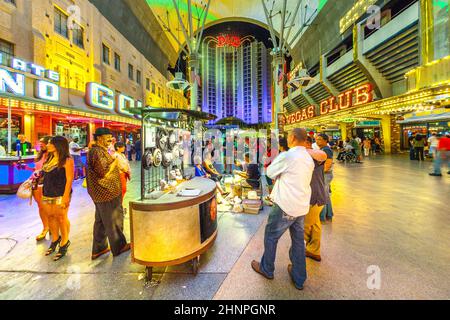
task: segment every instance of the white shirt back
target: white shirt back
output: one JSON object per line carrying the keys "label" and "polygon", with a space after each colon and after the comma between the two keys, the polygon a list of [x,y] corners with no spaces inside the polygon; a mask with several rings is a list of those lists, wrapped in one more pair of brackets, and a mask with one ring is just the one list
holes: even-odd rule
{"label": "white shirt back", "polygon": [[272,179],[276,179],[276,181],[271,196],[274,202],[287,214],[293,217],[305,216],[308,212],[310,207],[311,189],[310,185],[314,167],[314,161],[307,151],[305,147],[294,147],[287,152],[281,153],[272,163],[267,169],[267,175]]}
{"label": "white shirt back", "polygon": [[78,144],[73,141],[69,143],[69,149],[70,155],[74,155],[81,156],[81,151],[73,151],[74,148],[78,149],[81,147]]}

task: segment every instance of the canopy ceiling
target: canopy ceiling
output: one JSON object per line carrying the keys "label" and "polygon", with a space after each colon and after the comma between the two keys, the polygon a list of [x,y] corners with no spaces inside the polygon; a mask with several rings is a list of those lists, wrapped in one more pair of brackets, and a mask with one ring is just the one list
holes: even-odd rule
{"label": "canopy ceiling", "polygon": [[[208,16],[206,20],[206,27],[225,21],[233,21],[231,20],[252,22],[267,28],[267,22],[261,0],[211,0]],[[145,0],[156,17],[160,16],[166,25],[168,23],[173,33],[177,36],[181,43],[185,43],[185,39],[177,18],[177,14],[172,0]],[[290,40],[302,25],[302,21],[312,21],[324,6],[328,0],[301,0],[302,4],[295,20],[295,26],[291,33]],[[195,33],[201,24],[194,19],[200,17],[202,13],[202,6],[206,5],[207,0],[192,0],[192,13],[194,20],[193,32]],[[187,0],[175,0],[180,9],[180,13],[187,27],[188,9]],[[274,18],[274,26],[275,30],[281,29],[281,14],[277,14]],[[287,11],[294,11],[296,5],[298,0],[287,0]],[[274,12],[281,11],[283,4],[283,0],[274,0]],[[178,53],[180,50],[179,45],[169,34],[168,36],[173,47]],[[272,1],[266,2],[269,11],[272,7]],[[164,28],[162,23],[158,18],[161,28]],[[290,22],[294,17],[290,17]],[[313,10],[317,7],[317,11]],[[297,42],[300,37],[295,41]]]}

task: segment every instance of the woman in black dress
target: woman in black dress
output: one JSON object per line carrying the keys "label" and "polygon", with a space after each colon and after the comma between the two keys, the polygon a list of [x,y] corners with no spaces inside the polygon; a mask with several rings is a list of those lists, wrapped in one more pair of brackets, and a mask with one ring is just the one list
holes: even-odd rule
{"label": "woman in black dress", "polygon": [[74,178],[74,162],[70,155],[68,142],[66,138],[59,136],[55,136],[48,142],[47,149],[49,155],[42,169],[44,173],[43,176],[43,196],[42,201],[44,210],[48,214],[50,230],[52,237],[52,242],[46,253],[48,255],[54,253],[59,245],[59,251],[53,260],[56,261],[65,256],[70,245],[69,237],[70,227],[70,223],[68,219],[68,212],[71,200],[72,186]]}

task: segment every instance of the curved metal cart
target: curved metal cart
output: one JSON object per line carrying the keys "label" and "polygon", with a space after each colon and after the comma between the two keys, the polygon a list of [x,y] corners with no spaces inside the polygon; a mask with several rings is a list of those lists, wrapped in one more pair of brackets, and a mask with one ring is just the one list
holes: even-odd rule
{"label": "curved metal cart", "polygon": [[201,190],[200,196],[186,198],[179,197],[175,194],[168,193],[156,200],[135,201],[130,203],[130,216],[132,251],[132,262],[146,266],[146,281],[152,280],[153,267],[163,267],[182,264],[191,261],[193,275],[198,273],[200,255],[206,252],[214,243],[217,236],[217,221],[216,186],[214,181],[204,178],[194,178],[193,180],[182,183],[178,188],[193,188]]}
{"label": "curved metal cart", "polygon": [[[142,121],[142,139],[145,150],[141,173],[141,198],[136,201],[130,202],[130,219],[132,254],[132,262],[146,266],[146,281],[152,280],[153,267],[162,267],[176,265],[191,261],[193,274],[198,274],[200,255],[207,251],[214,243],[217,236],[217,218],[216,185],[214,181],[204,178],[195,178],[188,181],[176,178],[183,182],[176,187],[176,192],[166,192],[160,191],[169,180],[175,181],[171,172],[178,171],[180,176],[186,167],[175,145],[180,144],[180,136],[173,135],[175,131],[191,134],[194,127],[194,121],[200,121],[204,122],[216,119],[214,115],[197,111],[165,108],[157,108],[147,107],[143,109],[128,110],[140,114]],[[198,189],[200,193],[190,197],[179,196],[177,192],[186,189]]]}

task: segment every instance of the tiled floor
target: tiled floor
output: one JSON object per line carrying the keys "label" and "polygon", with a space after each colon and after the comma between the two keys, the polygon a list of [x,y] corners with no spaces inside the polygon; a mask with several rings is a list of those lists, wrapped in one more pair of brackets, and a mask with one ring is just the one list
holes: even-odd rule
{"label": "tiled floor", "polygon": [[[36,244],[34,238],[41,228],[36,206],[30,207],[27,203],[12,196],[0,196],[0,299],[352,299],[450,299],[450,209],[449,205],[450,175],[438,179],[427,175],[431,162],[422,163],[412,162],[401,156],[379,156],[360,165],[336,164],[333,196],[335,215],[334,223],[323,226],[322,249],[323,261],[319,263],[308,260],[308,279],[303,292],[294,289],[287,274],[289,239],[288,234],[281,239],[277,256],[275,280],[269,282],[253,272],[250,267],[250,260],[261,258],[264,228],[269,208],[257,216],[226,213],[219,214],[219,234],[216,243],[201,259],[200,271],[197,276],[191,275],[189,264],[155,270],[155,278],[160,284],[144,285],[142,266],[131,264],[129,254],[117,258],[107,257],[95,262],[90,261],[94,207],[81,183],[77,182],[74,187],[74,198],[69,216],[72,224],[71,245],[68,257],[56,263],[43,255],[49,243]],[[369,289],[367,283],[372,279],[369,266],[379,271],[380,290]],[[125,202],[138,196],[138,175],[135,174]],[[125,225],[126,234],[129,239],[129,222],[127,218]]]}

